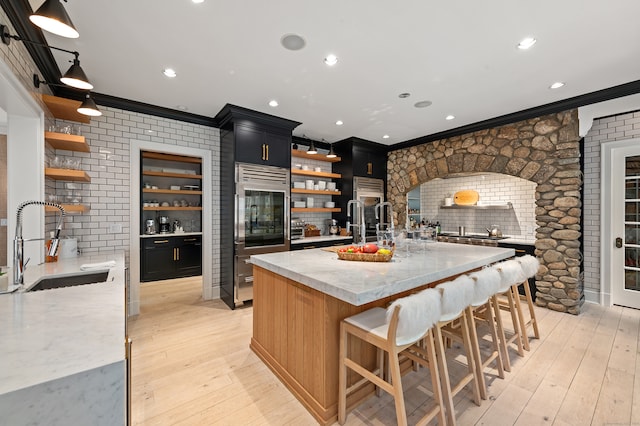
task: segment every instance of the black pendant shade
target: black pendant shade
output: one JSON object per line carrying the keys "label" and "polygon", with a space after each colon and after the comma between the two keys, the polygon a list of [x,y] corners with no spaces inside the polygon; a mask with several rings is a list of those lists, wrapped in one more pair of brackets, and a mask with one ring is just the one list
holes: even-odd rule
{"label": "black pendant shade", "polygon": [[72,65],[69,69],[60,80],[63,83],[72,87],[84,90],[89,90],[93,89],[93,85],[89,81],[86,75],[80,66],[80,63],[76,56],[74,60]]}
{"label": "black pendant shade", "polygon": [[91,116],[101,116],[102,112],[97,108],[95,101],[91,98],[90,94],[87,94],[84,100],[80,106],[77,110],[80,114]]}
{"label": "black pendant shade", "polygon": [[317,154],[318,151],[317,150],[313,141],[311,141],[311,143],[307,151],[307,154]]}
{"label": "black pendant shade", "polygon": [[35,25],[47,31],[60,36],[70,38],[79,38],[79,33],[75,28],[70,18],[60,0],[46,0],[29,18]]}

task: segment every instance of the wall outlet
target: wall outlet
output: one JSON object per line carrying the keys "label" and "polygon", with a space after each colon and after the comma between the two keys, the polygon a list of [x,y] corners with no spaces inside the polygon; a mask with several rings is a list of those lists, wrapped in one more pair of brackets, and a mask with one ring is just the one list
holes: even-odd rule
{"label": "wall outlet", "polygon": [[0,221],[0,226],[4,226],[4,227],[8,226],[7,219],[5,218],[1,218]]}
{"label": "wall outlet", "polygon": [[110,224],[109,227],[109,233],[122,233],[122,224]]}

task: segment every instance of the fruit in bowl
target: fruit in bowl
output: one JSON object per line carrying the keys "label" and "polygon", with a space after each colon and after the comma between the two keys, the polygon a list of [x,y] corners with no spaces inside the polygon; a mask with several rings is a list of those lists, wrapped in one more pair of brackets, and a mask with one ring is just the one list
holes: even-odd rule
{"label": "fruit in bowl", "polygon": [[364,253],[373,254],[377,253],[379,248],[378,248],[377,244],[373,243],[366,243],[362,248],[362,252]]}

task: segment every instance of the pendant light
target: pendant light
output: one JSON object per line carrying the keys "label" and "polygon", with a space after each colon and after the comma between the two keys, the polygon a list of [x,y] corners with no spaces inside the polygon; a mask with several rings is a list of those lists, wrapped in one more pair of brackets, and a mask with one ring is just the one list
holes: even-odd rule
{"label": "pendant light", "polygon": [[311,143],[307,151],[307,154],[317,154],[318,152],[313,141],[311,141]]}
{"label": "pendant light", "polygon": [[333,145],[331,143],[330,145],[330,149],[327,155],[325,156],[328,158],[336,158],[337,156],[334,151],[333,149]]}
{"label": "pendant light", "polygon": [[47,31],[60,36],[68,38],[79,38],[79,33],[75,28],[70,18],[60,0],[46,0],[29,18],[32,23]]}
{"label": "pendant light", "polygon": [[91,116],[101,116],[102,112],[98,109],[96,104],[88,92],[86,96],[80,107],[76,110],[81,114]]}
{"label": "pendant light", "polygon": [[86,75],[80,65],[77,52],[72,65],[64,75],[64,76],[60,78],[61,82],[72,87],[84,90],[90,90],[94,87],[89,81]]}

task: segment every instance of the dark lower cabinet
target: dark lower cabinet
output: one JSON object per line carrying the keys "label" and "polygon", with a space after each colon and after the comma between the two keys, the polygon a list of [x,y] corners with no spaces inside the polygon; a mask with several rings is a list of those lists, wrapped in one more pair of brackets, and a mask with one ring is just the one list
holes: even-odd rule
{"label": "dark lower cabinet", "polygon": [[163,237],[143,238],[141,246],[141,282],[144,282],[201,275],[202,273],[202,237],[198,236]]}
{"label": "dark lower cabinet", "polygon": [[[535,249],[534,245],[498,242],[498,247],[510,248],[514,248],[516,256],[523,256],[528,254],[534,256],[535,256]],[[529,281],[529,285],[533,300],[535,303],[537,288],[535,278],[531,278]],[[519,287],[519,293],[524,295],[524,289]]]}

